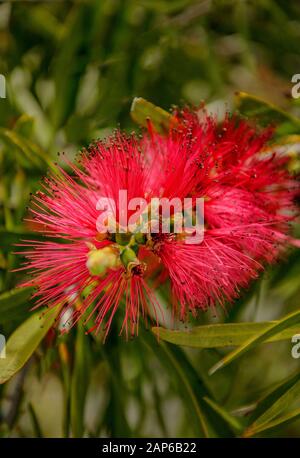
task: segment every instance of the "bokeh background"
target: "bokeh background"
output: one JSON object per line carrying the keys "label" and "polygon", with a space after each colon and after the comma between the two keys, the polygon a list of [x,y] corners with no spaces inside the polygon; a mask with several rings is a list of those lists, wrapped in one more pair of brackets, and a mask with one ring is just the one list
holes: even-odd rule
{"label": "bokeh background", "polygon": [[[22,222],[31,193],[38,189],[40,180],[51,163],[58,160],[57,152],[65,151],[72,157],[93,139],[105,137],[118,126],[129,131],[139,129],[130,118],[130,106],[135,95],[143,97],[167,110],[173,105],[207,103],[208,110],[222,116],[224,110],[235,108],[235,91],[243,91],[262,98],[297,116],[300,112],[300,103],[291,97],[292,75],[300,72],[300,2],[276,0],[168,0],[89,0],[67,1],[0,1],[0,73],[5,76],[7,97],[0,101],[0,332],[8,338],[29,316],[32,305],[30,291],[16,292],[15,288],[23,276],[10,271],[19,265],[12,245],[30,234]],[[291,340],[260,346],[213,376],[208,376],[208,369],[228,350],[212,349],[191,349],[159,342],[149,329],[128,343],[118,335],[118,325],[105,344],[78,328],[63,336],[56,330],[49,333],[20,371],[7,383],[0,385],[0,436],[9,437],[118,437],[123,436],[202,437],[201,416],[203,411],[213,426],[209,435],[228,437],[242,434],[234,420],[246,424],[268,399],[269,405],[300,378],[300,360],[291,358]],[[291,249],[282,262],[270,269],[225,313],[201,315],[194,324],[275,320],[300,307],[300,253]],[[262,432],[262,436],[300,436],[299,412],[291,420]],[[296,386],[291,399],[282,406],[282,415],[300,408],[300,388]],[[294,128],[293,155],[299,141]]]}

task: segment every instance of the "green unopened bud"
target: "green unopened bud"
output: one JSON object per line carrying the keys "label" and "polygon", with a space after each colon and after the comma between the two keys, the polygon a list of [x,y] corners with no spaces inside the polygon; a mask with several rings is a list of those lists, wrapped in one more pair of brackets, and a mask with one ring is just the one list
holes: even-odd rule
{"label": "green unopened bud", "polygon": [[134,250],[131,248],[127,247],[122,251],[121,256],[121,260],[124,266],[126,267],[130,264],[128,263],[139,263],[139,261]]}
{"label": "green unopened bud", "polygon": [[115,269],[120,267],[120,259],[119,254],[115,247],[110,245],[100,249],[92,249],[88,254],[88,259],[86,265],[88,269],[92,275],[100,276],[104,276],[107,272],[108,269]]}
{"label": "green unopened bud", "polygon": [[136,233],[134,237],[136,242],[139,244],[145,244],[146,242],[146,235],[142,233]]}
{"label": "green unopened bud", "polygon": [[146,264],[142,262],[137,258],[136,253],[133,248],[127,247],[122,251],[121,256],[121,260],[124,266],[126,267],[127,275],[131,276],[132,274],[141,276],[145,274],[144,273],[146,269]]}

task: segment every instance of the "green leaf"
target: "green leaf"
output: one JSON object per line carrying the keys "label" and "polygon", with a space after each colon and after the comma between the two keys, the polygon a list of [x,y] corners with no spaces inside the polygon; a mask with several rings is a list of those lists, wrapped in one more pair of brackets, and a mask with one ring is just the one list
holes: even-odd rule
{"label": "green leaf", "polygon": [[287,391],[300,379],[300,372],[287,377],[285,380],[279,383],[272,387],[265,396],[258,400],[257,406],[251,415],[249,419],[249,424],[253,423],[266,411]]}
{"label": "green leaf", "polygon": [[[6,251],[10,251],[15,248],[14,244],[18,244],[23,241],[34,240],[38,240],[45,241],[45,236],[43,232],[36,232],[26,231],[23,227],[17,228],[12,229],[14,230],[8,230],[2,227],[0,229],[0,244],[2,249]],[[18,246],[18,251],[22,251],[26,249],[26,248],[22,246]],[[55,239],[47,236],[47,240],[53,240]]]}
{"label": "green leaf", "polygon": [[12,230],[8,230],[5,228],[0,227],[0,240],[1,248],[11,248],[11,244],[12,245],[20,241],[21,238],[34,238],[32,237],[36,234],[29,232],[26,231],[22,228],[20,228]]}
{"label": "green leaf", "polygon": [[162,342],[158,343],[154,336],[149,333],[143,333],[142,337],[148,348],[152,350],[155,355],[164,367],[169,369],[172,378],[178,387],[179,393],[183,400],[196,435],[203,437],[234,437],[234,433],[233,429],[224,418],[224,413],[220,414],[221,407],[218,406],[220,410],[217,409],[215,400],[214,408],[204,399],[205,397],[211,399],[211,394],[195,369],[182,349],[173,345]]}
{"label": "green leaf", "polygon": [[203,398],[208,405],[227,423],[229,427],[238,433],[242,431],[244,428],[240,421],[224,409],[224,408],[208,397],[204,396],[206,397]]}
{"label": "green leaf", "polygon": [[39,438],[43,438],[43,434],[42,431],[37,415],[33,406],[32,403],[29,403],[28,408],[28,410],[31,421],[35,436],[33,437]]}
{"label": "green leaf", "polygon": [[28,301],[34,289],[30,287],[25,288],[16,288],[9,291],[3,292],[5,293],[0,294],[0,323],[8,322],[14,319],[22,312],[28,312],[28,309],[24,306]]}
{"label": "green leaf", "polygon": [[257,333],[249,339],[236,349],[228,354],[210,369],[209,374],[212,375],[218,370],[224,367],[236,359],[255,347],[259,344],[263,342],[280,333],[286,329],[300,322],[300,309],[286,316],[280,320],[270,324],[267,328]]}
{"label": "green leaf", "polygon": [[295,133],[300,132],[300,119],[299,119],[276,106],[260,98],[248,93],[242,92],[237,92],[235,101],[237,107],[241,113],[249,117],[254,117],[258,119],[261,125],[266,126],[275,124],[280,125],[288,122],[291,126],[293,130],[288,133]]}
{"label": "green leaf", "polygon": [[174,372],[174,379],[178,381],[183,398],[185,399],[186,405],[194,419],[193,426],[196,434],[200,434],[206,437],[210,437],[211,433],[210,429],[199,401],[203,396],[208,394],[206,389],[194,372],[190,365],[186,363],[184,353],[179,348],[175,350],[175,347],[162,343],[159,344],[152,339],[150,334],[144,333],[143,338],[144,342],[150,350],[151,350],[158,356],[160,361]]}
{"label": "green leaf", "polygon": [[[256,322],[230,323],[198,326],[194,327],[187,331],[171,330],[159,327],[151,328],[155,335],[160,339],[178,345],[197,348],[213,348],[233,346],[238,346],[243,344],[249,339],[254,337],[259,333],[266,331],[273,325],[277,324],[279,321],[273,321],[269,322]],[[294,325],[265,340],[268,342],[285,340],[289,339],[295,334],[300,331],[300,325]]]}
{"label": "green leaf", "polygon": [[118,336],[116,323],[112,321],[112,329],[110,332],[110,337],[104,346],[100,344],[99,349],[108,370],[107,389],[107,400],[108,400],[102,424],[106,427],[111,437],[132,437],[132,430],[127,418],[128,387],[124,380],[121,364],[121,347],[123,343]]}
{"label": "green leaf", "polygon": [[14,131],[26,138],[31,138],[33,133],[34,125],[34,118],[31,116],[27,114],[22,114],[18,119],[15,124],[14,127]]}
{"label": "green leaf", "polygon": [[84,3],[75,5],[71,8],[69,13],[66,17],[64,23],[64,32],[59,36],[58,47],[54,62],[54,79],[56,90],[56,96],[52,106],[52,123],[55,128],[61,127],[75,110],[80,81],[85,71],[88,62],[91,45],[90,41],[92,30],[92,11],[89,5]]}
{"label": "green leaf", "polygon": [[80,325],[77,328],[77,333],[75,347],[74,366],[71,381],[71,391],[70,408],[71,424],[73,436],[78,438],[83,437],[84,431],[84,416],[86,396],[89,382],[90,366],[90,359],[89,338],[85,334],[84,326]]}
{"label": "green leaf", "polygon": [[247,429],[243,436],[244,437],[251,437],[260,433],[263,432],[285,425],[300,418],[300,408],[298,408],[272,421],[266,424],[263,424],[252,430],[251,429]]}
{"label": "green leaf", "polygon": [[140,98],[134,98],[131,108],[131,116],[134,121],[139,125],[143,127],[148,127],[148,122],[150,119],[152,123],[157,132],[162,133],[167,132],[170,128],[170,126],[176,122],[175,118],[171,114],[159,107],[158,107],[144,99],[139,97]]}
{"label": "green leaf", "polygon": [[6,358],[0,360],[0,384],[3,384],[16,374],[25,364],[34,352],[53,324],[57,315],[59,310],[58,308],[48,310],[42,314],[39,312],[34,314],[18,327],[9,338],[6,347]]}
{"label": "green leaf", "polygon": [[34,165],[40,168],[43,168],[47,165],[51,165],[51,164],[47,156],[39,146],[34,143],[30,140],[19,134],[15,131],[4,128],[0,128],[0,137],[9,147],[13,146],[17,153],[21,153],[22,155],[21,157],[26,159],[29,163]]}
{"label": "green leaf", "polygon": [[264,430],[269,428],[271,423],[273,423],[273,420],[277,417],[295,401],[300,395],[300,380],[299,380],[281,396],[255,421],[252,425],[248,427],[244,434],[247,437],[252,436],[257,433]]}

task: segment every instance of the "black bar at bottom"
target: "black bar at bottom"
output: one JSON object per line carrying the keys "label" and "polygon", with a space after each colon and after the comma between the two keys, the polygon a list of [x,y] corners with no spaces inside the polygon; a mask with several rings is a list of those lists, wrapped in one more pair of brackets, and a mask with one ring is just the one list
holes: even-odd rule
{"label": "black bar at bottom", "polygon": [[267,457],[275,450],[277,454],[282,453],[283,455],[294,453],[299,453],[300,438],[274,439],[158,439],[128,439],[124,438],[120,439],[104,439],[106,438],[92,439],[18,439],[0,439],[0,457],[9,457],[12,455],[18,457],[29,456],[30,458],[50,456],[54,458],[60,458],[64,453],[71,457],[78,456],[86,458],[113,456],[150,456],[177,456],[181,455],[193,457],[203,456],[207,458],[206,453],[219,453],[221,458],[225,453],[243,458],[247,455],[252,457],[258,450],[263,453],[265,452]]}

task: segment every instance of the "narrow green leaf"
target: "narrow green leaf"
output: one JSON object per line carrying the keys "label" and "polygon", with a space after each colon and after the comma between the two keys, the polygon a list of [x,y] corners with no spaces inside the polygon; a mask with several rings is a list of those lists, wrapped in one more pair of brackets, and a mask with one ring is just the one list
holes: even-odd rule
{"label": "narrow green leaf", "polygon": [[28,408],[29,414],[35,435],[34,437],[39,438],[43,438],[43,435],[41,427],[39,423],[39,421],[32,403],[29,403]]}
{"label": "narrow green leaf", "polygon": [[71,425],[73,437],[79,438],[83,437],[84,431],[84,417],[86,396],[89,382],[90,366],[90,360],[89,339],[85,334],[84,326],[80,325],[77,328],[77,333],[75,347],[74,366],[71,381],[71,392],[70,407]]}
{"label": "narrow green leaf", "polygon": [[21,135],[15,131],[4,128],[0,128],[0,138],[9,146],[13,146],[17,152],[21,152],[23,157],[30,163],[42,168],[46,165],[50,165],[50,163],[47,156],[40,147],[31,141]]}
{"label": "narrow green leaf", "polygon": [[34,123],[34,118],[24,112],[17,120],[14,126],[14,131],[23,136],[26,138],[31,138],[33,133]]}
{"label": "narrow green leaf", "polygon": [[109,373],[108,374],[107,396],[108,400],[105,413],[102,421],[102,425],[105,425],[111,437],[132,437],[132,430],[127,418],[128,388],[123,376],[121,364],[121,347],[122,343],[118,338],[117,328],[116,323],[112,322],[111,338],[104,345],[100,345],[100,351]]}
{"label": "narrow green leaf", "polygon": [[[45,240],[45,235],[41,232],[34,232],[26,231],[23,227],[17,228],[12,229],[14,230],[8,230],[1,227],[0,230],[0,242],[1,248],[5,251],[21,251],[25,250],[25,248],[21,246],[17,246],[18,250],[16,250],[14,244],[19,244],[23,242],[21,241],[28,240]],[[49,236],[47,239],[48,240],[52,239]]]}
{"label": "narrow green leaf", "polygon": [[56,96],[51,107],[52,123],[57,128],[66,123],[69,117],[75,110],[80,81],[84,74],[88,62],[91,45],[92,23],[92,10],[89,5],[84,2],[81,4],[75,4],[66,16],[64,23],[64,32],[59,37],[57,52],[55,56],[54,75],[54,79],[56,90]]}
{"label": "narrow green leaf", "polygon": [[9,338],[6,347],[6,359],[0,359],[0,385],[6,382],[20,370],[32,355],[53,324],[59,310],[60,309],[56,308],[55,309],[51,309],[42,315],[41,312],[35,313],[17,328]]}
{"label": "narrow green leaf", "polygon": [[227,423],[229,427],[238,433],[242,431],[244,428],[240,421],[224,409],[224,408],[208,397],[204,396],[206,397],[203,398],[208,405]]}
{"label": "narrow green leaf", "polygon": [[5,293],[0,294],[0,323],[2,324],[12,320],[18,315],[22,312],[28,311],[28,306],[23,306],[27,303],[30,296],[35,289],[29,287],[27,288],[16,288],[12,290],[4,292]]}
{"label": "narrow green leaf", "polygon": [[236,100],[236,105],[240,112],[245,115],[250,117],[254,117],[258,119],[262,126],[266,126],[274,123],[280,125],[286,123],[290,123],[294,129],[295,133],[300,131],[300,119],[297,118],[289,113],[270,103],[260,98],[248,93],[242,92],[237,92],[235,102]]}
{"label": "narrow green leaf", "polygon": [[155,353],[164,364],[172,370],[176,376],[175,380],[179,382],[182,395],[186,402],[186,406],[190,406],[191,412],[195,420],[193,424],[197,434],[201,434],[205,437],[211,437],[211,431],[201,407],[200,400],[203,396],[208,394],[204,385],[200,382],[197,376],[195,381],[195,375],[193,369],[191,372],[191,367],[187,366],[183,352],[178,347],[177,351],[180,353],[180,358],[176,357],[175,349],[167,344],[162,343],[158,346],[157,342],[152,341],[150,334],[144,333],[143,336],[143,340],[147,347]]}
{"label": "narrow green leaf", "polygon": [[[229,323],[210,325],[196,326],[187,331],[171,330],[159,327],[152,328],[152,330],[159,339],[178,345],[197,348],[217,348],[222,347],[237,346],[241,345],[258,334],[269,329],[271,325],[278,323],[276,320],[269,322],[259,322]],[[269,342],[284,340],[289,339],[298,332],[300,332],[300,325],[295,325],[265,340]]]}
{"label": "narrow green leaf", "polygon": [[133,100],[131,108],[131,116],[134,121],[140,126],[147,127],[147,121],[150,119],[154,127],[159,133],[163,133],[169,130],[170,126],[176,122],[175,118],[169,113],[161,108],[156,106],[150,102],[142,98],[138,97]]}
{"label": "narrow green leaf", "polygon": [[255,347],[259,344],[267,340],[286,329],[300,322],[300,309],[288,315],[274,323],[271,323],[269,327],[260,332],[256,333],[254,336],[249,339],[236,349],[228,354],[210,369],[209,374],[212,375],[218,370],[222,368]]}
{"label": "narrow green leaf", "polygon": [[277,417],[295,401],[300,395],[300,380],[299,380],[290,388],[268,409],[250,426],[247,429],[244,434],[246,436],[251,436],[263,430],[268,428],[271,422]]}
{"label": "narrow green leaf", "polygon": [[[20,241],[20,237],[24,238],[23,237],[28,239],[28,237],[30,233],[28,233],[22,229],[8,230],[5,228],[0,228],[0,241],[1,247],[2,249],[6,249],[11,248],[11,245]],[[31,237],[33,235],[31,232]]]}
{"label": "narrow green leaf", "polygon": [[60,362],[63,387],[64,392],[63,413],[63,437],[65,438],[69,437],[70,429],[70,407],[71,385],[71,367],[69,355],[69,351],[66,343],[67,335],[63,335],[65,336],[61,336],[60,341],[58,345],[58,350]]}
{"label": "narrow green leaf", "polygon": [[253,429],[247,429],[243,435],[243,437],[251,437],[258,434],[287,424],[300,418],[300,408],[298,408],[274,420]]}
{"label": "narrow green leaf", "polygon": [[249,424],[253,423],[266,411],[287,391],[297,382],[300,380],[300,372],[296,372],[298,373],[289,376],[279,383],[277,383],[275,387],[273,386],[263,397],[258,400],[257,405],[255,409],[251,415],[249,419]]}
{"label": "narrow green leaf", "polygon": [[143,339],[147,345],[159,360],[170,372],[172,380],[176,381],[180,396],[183,398],[184,405],[187,410],[196,434],[206,437],[234,437],[234,431],[218,410],[214,408],[205,401],[204,397],[211,399],[212,395],[203,380],[193,366],[185,353],[180,347],[162,342],[158,343],[154,335],[147,333],[143,333]]}

